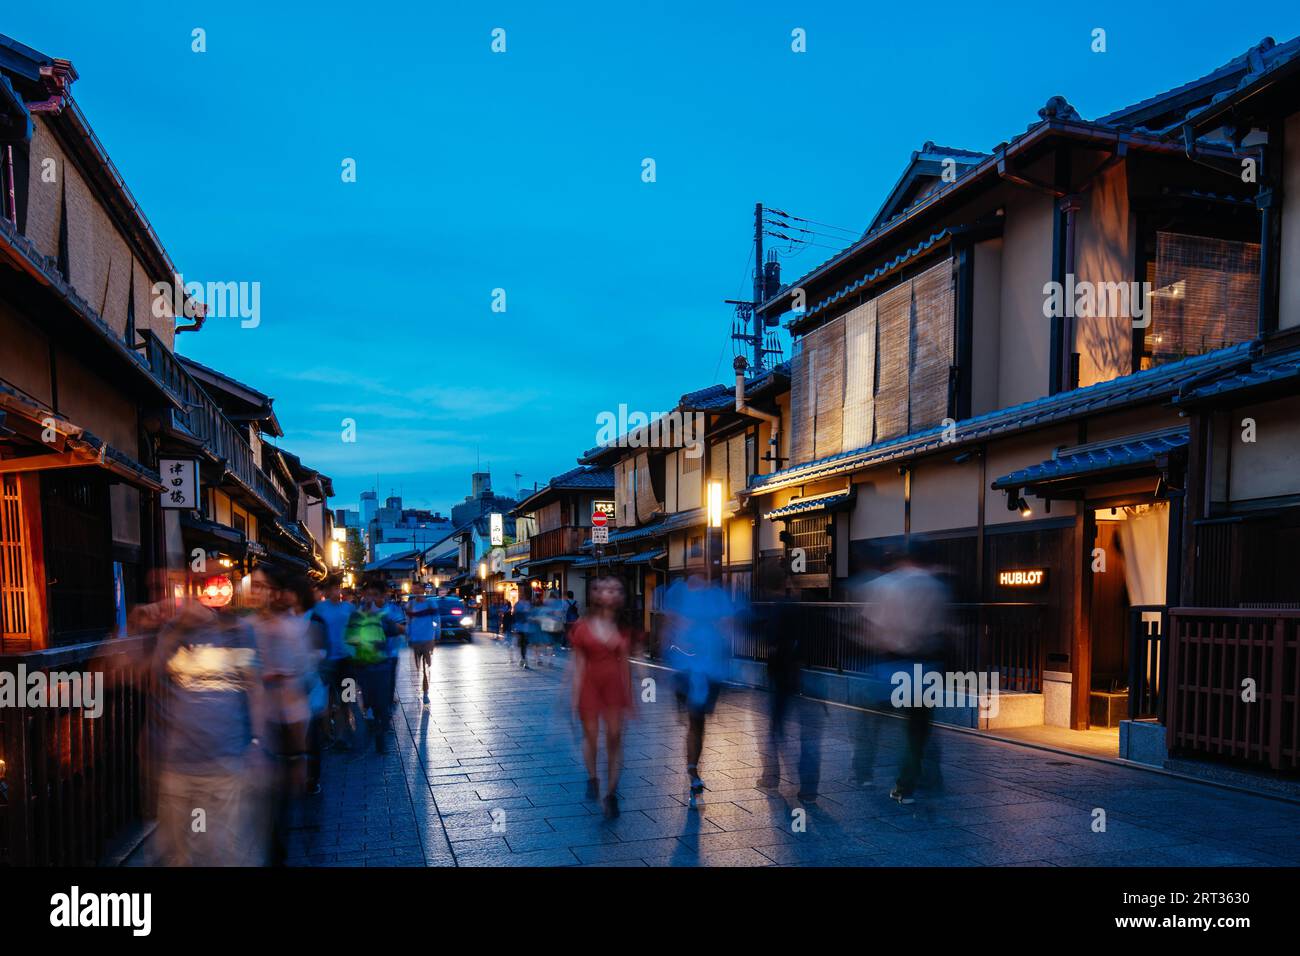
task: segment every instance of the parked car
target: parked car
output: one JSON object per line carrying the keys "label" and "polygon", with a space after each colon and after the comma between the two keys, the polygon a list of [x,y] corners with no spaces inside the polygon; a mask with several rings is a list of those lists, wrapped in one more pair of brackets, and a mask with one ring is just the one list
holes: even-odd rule
{"label": "parked car", "polygon": [[471,641],[471,631],[474,625],[474,617],[471,609],[458,597],[444,596],[435,599],[438,607],[439,640],[459,639],[466,642]]}

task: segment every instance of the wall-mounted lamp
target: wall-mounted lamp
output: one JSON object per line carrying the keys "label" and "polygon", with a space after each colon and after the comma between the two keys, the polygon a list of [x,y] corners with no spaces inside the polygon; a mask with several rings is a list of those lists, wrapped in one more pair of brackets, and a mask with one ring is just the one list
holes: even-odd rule
{"label": "wall-mounted lamp", "polygon": [[1025,498],[1021,497],[1017,501],[1016,505],[1019,512],[1022,517],[1030,517],[1032,514],[1032,510]]}

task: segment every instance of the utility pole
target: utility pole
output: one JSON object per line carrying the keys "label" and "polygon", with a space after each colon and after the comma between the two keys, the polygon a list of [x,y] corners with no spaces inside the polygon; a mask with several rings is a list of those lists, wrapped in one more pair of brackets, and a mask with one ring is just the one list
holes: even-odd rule
{"label": "utility pole", "polygon": [[[754,266],[752,300],[724,300],[726,304],[735,306],[732,340],[742,345],[736,350],[742,355],[747,353],[751,356],[749,366],[753,374],[758,375],[767,368],[769,356],[779,356],[780,350],[770,334],[766,334],[765,324],[758,314],[758,306],[765,300],[768,282],[767,265],[764,261],[763,237],[765,232],[764,207],[761,202],[755,204],[754,247]],[[774,271],[773,275],[779,283],[779,271]]]}
{"label": "utility pole", "polygon": [[756,375],[764,368],[761,321],[757,309],[764,300],[765,282],[765,266],[763,256],[763,205],[759,201],[755,206],[754,263],[753,308],[751,312],[752,327],[751,342],[753,352],[752,361]]}

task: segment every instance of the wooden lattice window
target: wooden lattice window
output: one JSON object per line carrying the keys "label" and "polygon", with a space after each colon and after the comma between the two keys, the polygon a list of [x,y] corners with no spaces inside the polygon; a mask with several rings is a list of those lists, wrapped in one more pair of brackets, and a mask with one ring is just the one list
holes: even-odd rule
{"label": "wooden lattice window", "polygon": [[0,650],[19,650],[29,646],[26,569],[27,557],[23,529],[18,477],[7,473],[0,480]]}
{"label": "wooden lattice window", "polygon": [[788,524],[789,538],[788,551],[798,548],[803,550],[805,562],[804,573],[826,573],[828,569],[828,561],[830,546],[828,531],[830,515],[823,514],[791,518]]}

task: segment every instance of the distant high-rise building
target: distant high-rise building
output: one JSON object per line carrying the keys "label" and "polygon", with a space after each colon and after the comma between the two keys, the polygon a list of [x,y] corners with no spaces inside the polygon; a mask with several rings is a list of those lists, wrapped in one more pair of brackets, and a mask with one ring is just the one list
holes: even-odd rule
{"label": "distant high-rise building", "polygon": [[360,496],[361,515],[363,526],[368,526],[373,519],[378,508],[378,499],[376,491],[363,491]]}
{"label": "distant high-rise building", "polygon": [[481,516],[493,512],[508,513],[517,503],[515,499],[496,495],[491,491],[490,472],[472,472],[471,479],[471,495],[467,496],[462,503],[453,506],[451,515],[454,526],[460,527]]}

